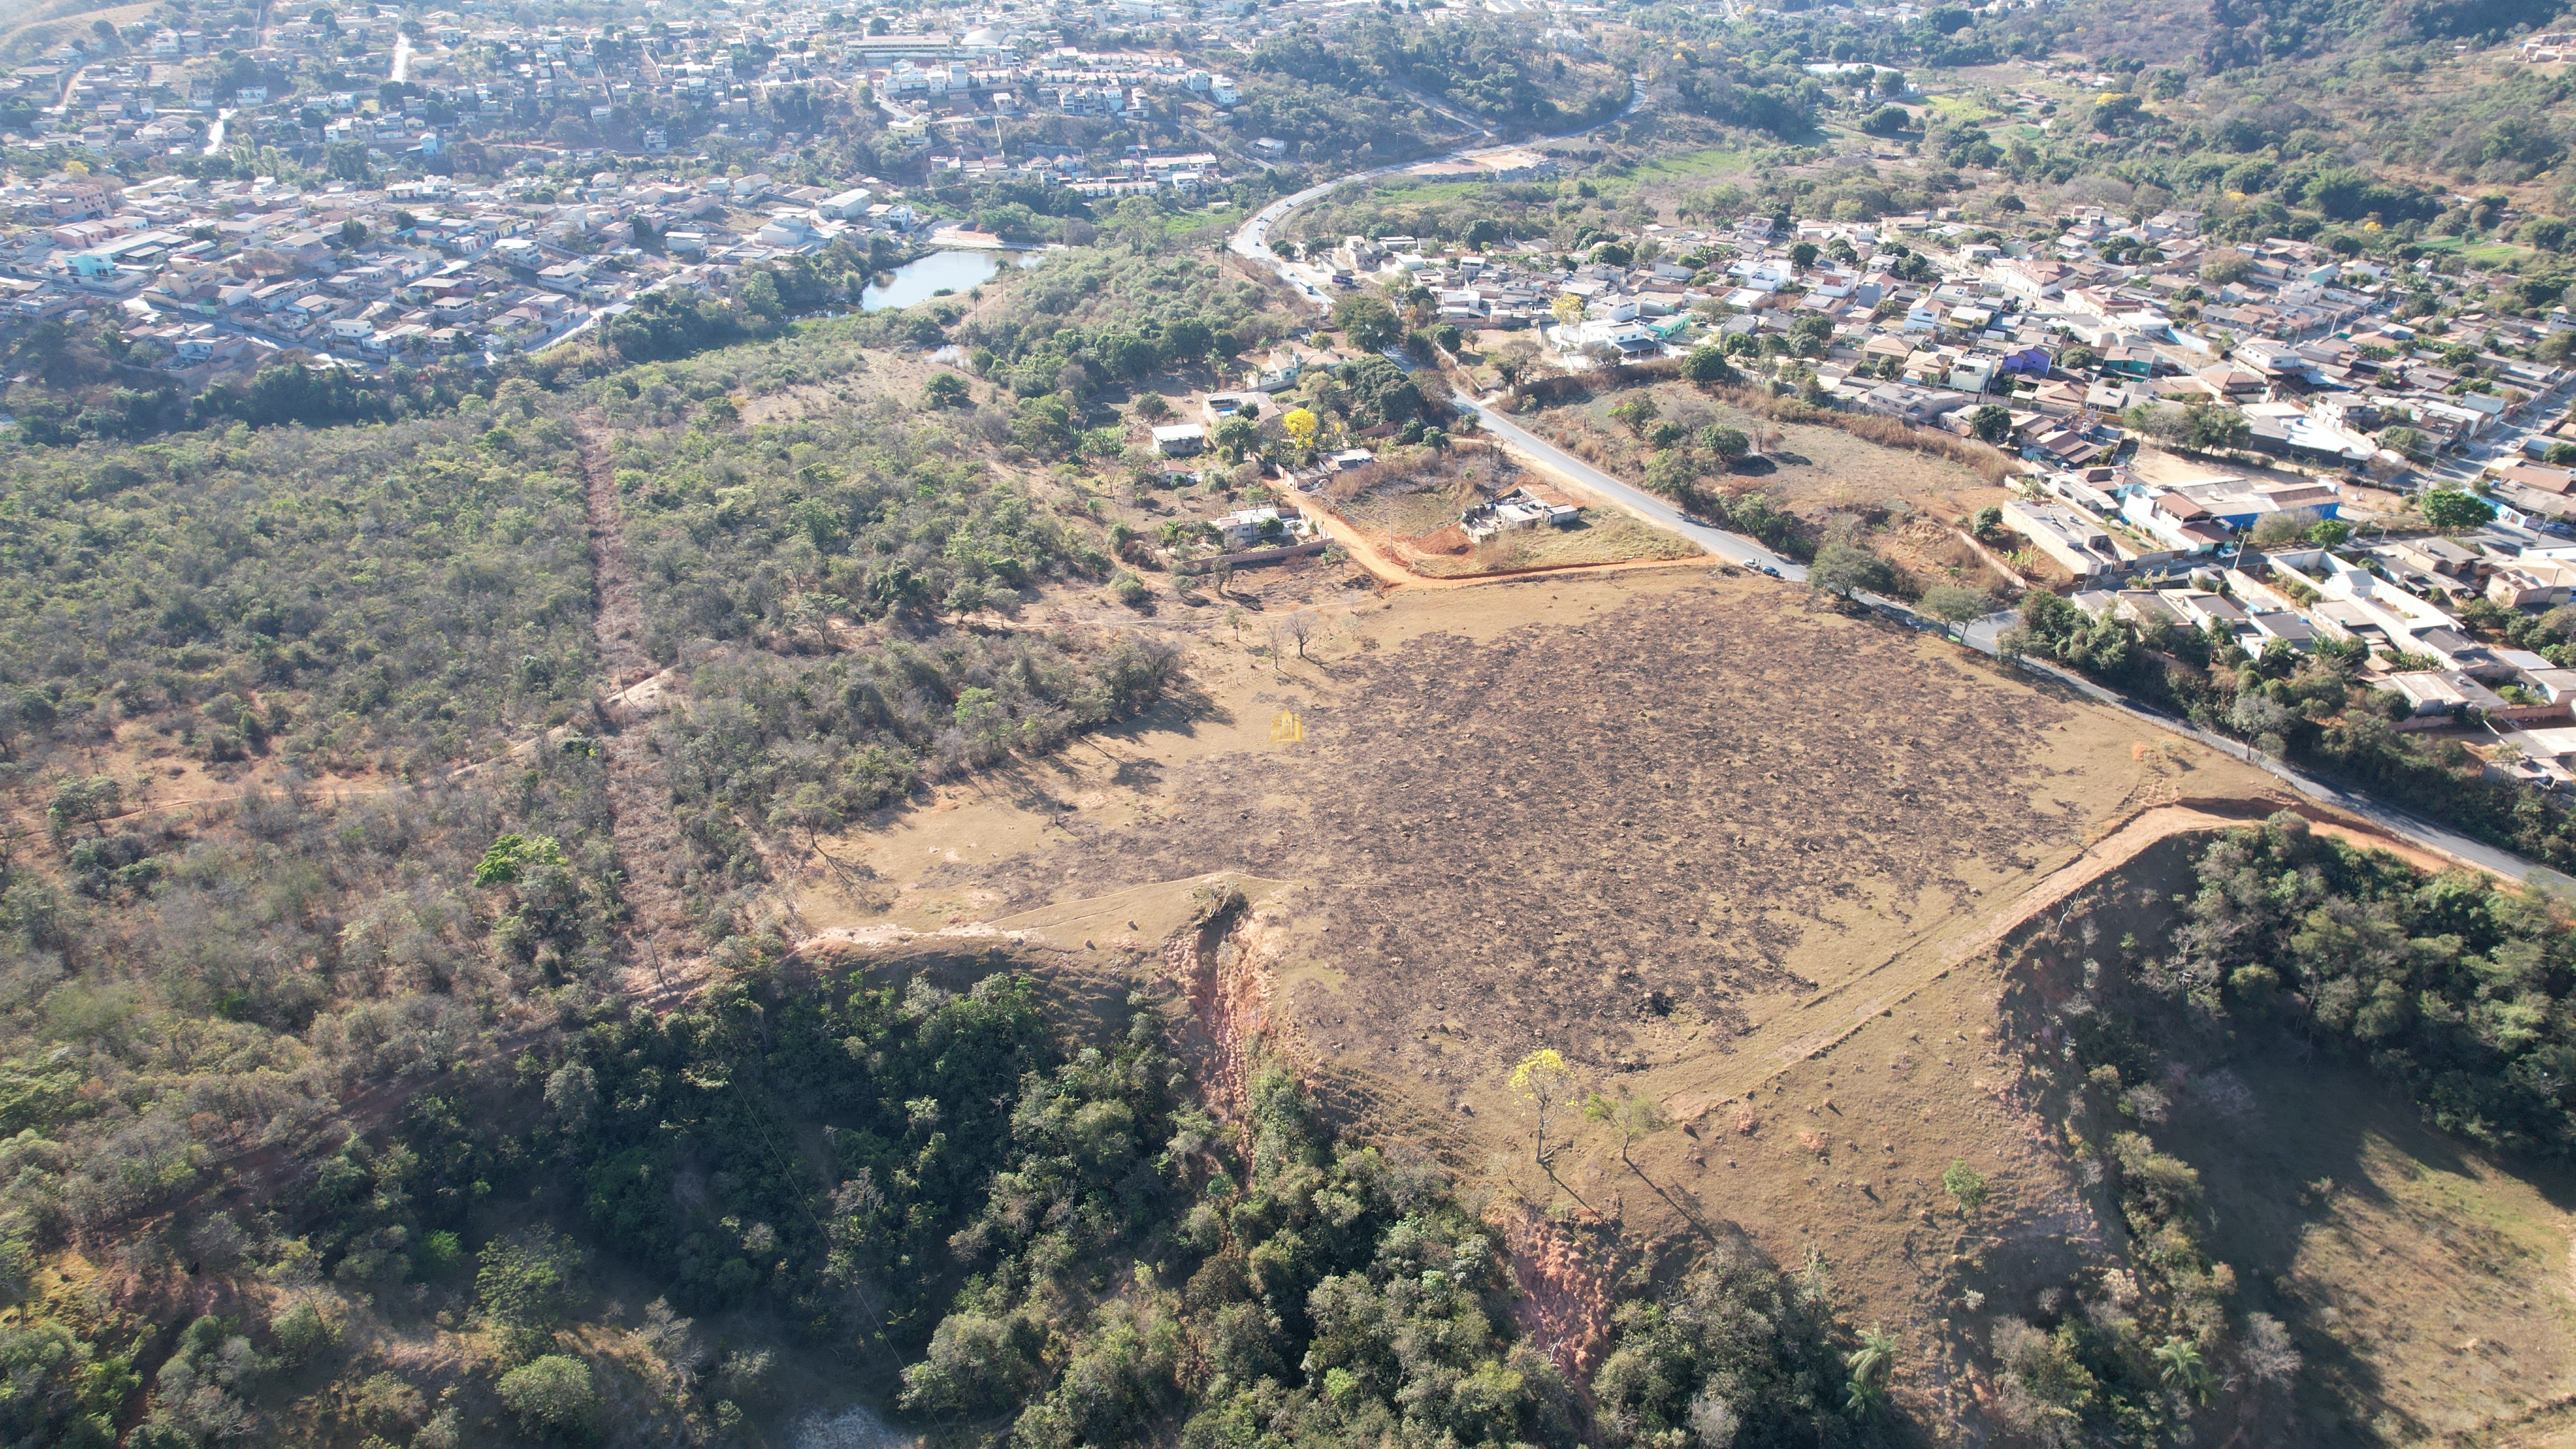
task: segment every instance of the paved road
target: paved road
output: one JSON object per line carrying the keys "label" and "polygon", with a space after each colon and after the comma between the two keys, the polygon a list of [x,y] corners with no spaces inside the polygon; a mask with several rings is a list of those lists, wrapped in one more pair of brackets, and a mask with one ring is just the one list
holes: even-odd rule
{"label": "paved road", "polygon": [[1797,582],[1807,578],[1805,566],[1775,554],[1753,539],[1695,521],[1658,496],[1617,479],[1531,433],[1482,402],[1461,396],[1453,404],[1472,413],[1486,431],[1583,487],[1607,497],[1616,504],[1694,542],[1713,555]]}
{"label": "paved road", "polygon": [[[1246,220],[1229,241],[1229,248],[1238,255],[1272,264],[1282,279],[1307,300],[1320,307],[1328,305],[1321,291],[1298,276],[1268,250],[1268,230],[1285,215],[1326,195],[1347,182],[1395,174],[1430,160],[1458,160],[1469,152],[1460,150],[1439,158],[1421,158],[1359,172],[1320,183],[1269,203]],[[1617,115],[1570,132],[1535,139],[1524,144],[1538,144],[1577,137],[1608,124],[1627,119],[1645,107],[1647,97],[1641,79],[1632,77],[1632,95],[1629,105]],[[1482,144],[1470,149],[1490,149]]]}
{"label": "paved road", "polygon": [[[1613,477],[1522,428],[1480,401],[1460,396],[1454,403],[1474,415],[1486,430],[1549,469],[1664,528],[1691,540],[1713,555],[1794,581],[1806,578],[1805,567],[1775,554],[1753,539],[1695,521],[1658,496]],[[1269,263],[1300,296],[1320,308],[1328,305],[1323,293],[1268,251],[1269,229],[1291,212],[1326,195],[1345,182],[1399,172],[1418,162],[1406,162],[1320,183],[1270,203],[1247,219],[1230,240],[1230,249],[1240,256]],[[1567,139],[1636,114],[1647,102],[1642,82],[1633,81],[1632,102],[1616,117],[1548,140]],[[1408,373],[1416,367],[1411,357],[1391,348],[1386,355]]]}
{"label": "paved road", "polygon": [[[2510,880],[2536,884],[2555,891],[2576,891],[2576,878],[2464,835],[2414,813],[2326,781],[2265,755],[2244,743],[2193,725],[2190,721],[2136,702],[2055,663],[2023,657],[2017,661],[2021,669],[2052,679],[2095,702],[2115,708],[2147,724],[2201,743],[2274,776],[2309,798],[2355,815],[2409,841],[2471,863]],[[2004,611],[1968,624],[1960,643],[1991,656],[1999,656],[1999,635],[2019,623],[2018,611]],[[1942,632],[1942,626],[1920,618],[1894,601],[1871,598],[1866,601],[1880,612],[1927,631]]]}

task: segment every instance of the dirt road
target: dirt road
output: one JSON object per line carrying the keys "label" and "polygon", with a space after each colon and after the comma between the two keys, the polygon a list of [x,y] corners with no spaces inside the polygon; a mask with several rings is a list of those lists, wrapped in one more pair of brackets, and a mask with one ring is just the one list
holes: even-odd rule
{"label": "dirt road", "polygon": [[1819,993],[1762,1025],[1731,1052],[1717,1079],[1667,1097],[1666,1108],[1677,1117],[1690,1117],[1716,1104],[1744,1097],[1799,1061],[1820,1056],[1920,990],[1986,953],[2024,924],[2137,859],[2144,851],[2176,836],[2208,834],[2252,824],[2274,809],[2289,809],[2307,819],[2313,832],[2396,854],[2421,870],[2440,871],[2462,865],[2363,824],[2337,819],[2302,803],[2248,800],[2156,806],[2143,809],[1965,934],[1934,944],[1918,937],[1877,965]]}
{"label": "dirt road", "polygon": [[[602,672],[630,703],[601,708],[610,731],[603,742],[613,837],[627,876],[621,892],[626,907],[627,991],[641,997],[684,987],[703,967],[681,894],[687,862],[667,783],[643,722],[678,684],[646,654],[642,599],[626,541],[613,464],[595,418],[584,418],[578,436],[585,481],[596,604],[594,631]],[[626,692],[655,685],[648,710]]]}

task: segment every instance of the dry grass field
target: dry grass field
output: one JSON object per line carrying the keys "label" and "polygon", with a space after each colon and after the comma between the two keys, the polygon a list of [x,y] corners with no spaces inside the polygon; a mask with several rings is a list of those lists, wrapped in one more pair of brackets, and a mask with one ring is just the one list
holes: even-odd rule
{"label": "dry grass field", "polygon": [[[1352,1120],[1436,1147],[1499,1194],[1632,1246],[1739,1229],[1786,1263],[1818,1253],[1856,1317],[1896,1328],[1907,1346],[1898,1392],[1928,1425],[1972,1423],[1993,1391],[1983,1344],[1998,1314],[2030,1315],[2121,1261],[2119,1211],[2091,1184],[2028,1069],[2047,1048],[2031,1023],[2095,940],[2160,930],[2188,858],[2165,834],[2277,808],[2266,778],[1908,635],[1838,614],[1775,582],[1679,569],[1388,596],[1342,590],[1326,571],[1264,574],[1247,618],[1207,608],[1157,616],[1195,646],[1195,697],[1054,758],[962,784],[833,841],[798,907],[807,927],[856,950],[1004,950],[1095,983],[1121,974],[1176,991],[1171,949],[1209,882],[1237,885],[1253,904],[1226,957],[1248,974],[1201,1022],[1227,1042],[1261,1030]],[[2237,1044],[2178,1053],[2174,1143],[2207,1176],[2220,1254],[2250,1282],[2248,1301],[2288,1321],[2315,1367],[2287,1418],[2293,1442],[2336,1443],[2520,1423],[2568,1377],[2565,1196],[2433,1136],[2355,1073]],[[1565,1052],[1589,1089],[1653,1099],[1680,1125],[1621,1151],[1606,1129],[1578,1127],[1546,1175],[1531,1165],[1527,1117],[1503,1077],[1536,1046]],[[1963,1222],[1938,1181],[1952,1160],[1988,1174],[1993,1201]],[[1308,659],[1269,625],[1304,616]]]}

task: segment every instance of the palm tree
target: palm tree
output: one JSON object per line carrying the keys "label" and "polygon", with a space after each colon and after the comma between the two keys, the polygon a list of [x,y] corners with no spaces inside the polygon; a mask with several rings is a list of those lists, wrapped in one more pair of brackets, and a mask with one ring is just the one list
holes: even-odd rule
{"label": "palm tree", "polygon": [[1858,1419],[1868,1416],[1884,1401],[1886,1394],[1885,1381],[1892,1369],[1893,1359],[1898,1345],[1896,1337],[1878,1325],[1859,1334],[1859,1347],[1846,1356],[1847,1378],[1845,1412],[1848,1417]]}
{"label": "palm tree", "polygon": [[2196,1399],[2205,1406],[2210,1400],[2215,1381],[2199,1349],[2189,1341],[2178,1336],[2169,1338],[2151,1352],[2158,1364],[2161,1380],[2168,1388]]}

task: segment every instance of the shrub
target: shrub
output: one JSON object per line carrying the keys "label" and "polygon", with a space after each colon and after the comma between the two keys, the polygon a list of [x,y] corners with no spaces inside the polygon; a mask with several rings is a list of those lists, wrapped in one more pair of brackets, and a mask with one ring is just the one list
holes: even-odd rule
{"label": "shrub", "polygon": [[277,1341],[281,1356],[289,1363],[308,1362],[337,1345],[342,1334],[339,1325],[323,1315],[311,1298],[300,1301],[273,1321],[271,1330]]}
{"label": "shrub", "polygon": [[580,1359],[548,1353],[505,1373],[498,1382],[498,1393],[505,1405],[533,1430],[565,1436],[585,1436],[589,1430],[598,1407],[598,1396],[591,1368]]}
{"label": "shrub", "polygon": [[1944,1189],[1950,1193],[1963,1214],[1975,1212],[1983,1205],[1988,1193],[1987,1179],[1962,1161],[1954,1160],[1944,1172],[1941,1179]]}

